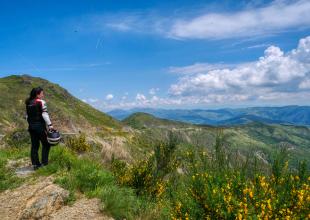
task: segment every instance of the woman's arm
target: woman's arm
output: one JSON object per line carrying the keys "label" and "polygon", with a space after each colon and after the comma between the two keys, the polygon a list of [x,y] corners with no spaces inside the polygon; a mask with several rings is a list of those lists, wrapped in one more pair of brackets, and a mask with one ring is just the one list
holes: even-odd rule
{"label": "woman's arm", "polygon": [[42,104],[42,116],[46,124],[49,128],[52,128],[52,123],[49,116],[47,109],[47,106],[45,101],[43,100],[41,100]]}

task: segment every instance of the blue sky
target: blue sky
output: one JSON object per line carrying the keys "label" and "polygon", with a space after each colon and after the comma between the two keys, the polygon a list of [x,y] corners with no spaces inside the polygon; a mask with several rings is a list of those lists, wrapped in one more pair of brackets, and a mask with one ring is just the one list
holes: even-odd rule
{"label": "blue sky", "polygon": [[287,1],[283,0],[271,1],[187,1],[183,0],[167,1],[48,1],[36,0],[28,1],[0,0],[0,77],[15,74],[26,74],[43,77],[68,89],[72,94],[94,106],[105,111],[116,108],[151,107],[178,108],[209,108],[291,104],[310,105],[310,75],[310,1]]}

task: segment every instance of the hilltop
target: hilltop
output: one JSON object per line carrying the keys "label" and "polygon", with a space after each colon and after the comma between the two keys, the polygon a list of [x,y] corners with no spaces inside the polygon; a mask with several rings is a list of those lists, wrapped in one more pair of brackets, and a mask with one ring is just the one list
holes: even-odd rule
{"label": "hilltop", "polygon": [[41,86],[44,90],[45,94],[45,98],[48,104],[48,108],[52,119],[56,126],[63,131],[76,132],[80,130],[85,131],[94,127],[98,130],[102,129],[120,129],[121,125],[118,121],[107,115],[95,109],[89,105],[76,98],[67,91],[58,85],[41,78],[33,77],[26,75],[19,76],[14,75],[2,78],[0,78],[0,127],[0,132],[11,131],[20,128],[26,128],[25,111],[25,107],[24,102],[33,87]]}
{"label": "hilltop", "polygon": [[125,136],[130,134],[124,130],[121,122],[102,112],[73,96],[65,89],[58,85],[41,78],[24,75],[13,75],[4,78],[0,78],[0,138],[14,140],[11,144],[16,145],[17,141],[22,144],[29,144],[30,139],[28,135],[25,108],[24,102],[33,87],[41,86],[44,90],[45,98],[50,116],[55,128],[64,134],[71,133],[70,137],[78,136],[80,133],[85,134],[88,141],[93,143],[91,151],[96,151],[101,157],[110,160],[113,154],[125,158],[130,158],[129,150],[124,146],[127,139]]}
{"label": "hilltop", "polygon": [[182,127],[189,126],[189,124],[187,123],[181,122],[158,118],[150,114],[141,112],[136,112],[138,113],[134,113],[128,117],[123,120],[124,123],[129,126],[136,129],[141,129],[149,127],[173,127],[177,126],[178,127]]}

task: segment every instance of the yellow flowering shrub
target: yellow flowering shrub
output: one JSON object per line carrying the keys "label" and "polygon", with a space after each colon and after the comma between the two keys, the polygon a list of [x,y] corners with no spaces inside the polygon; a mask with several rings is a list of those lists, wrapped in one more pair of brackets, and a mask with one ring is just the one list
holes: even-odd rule
{"label": "yellow flowering shrub", "polygon": [[290,170],[284,153],[275,159],[269,168],[268,172],[254,172],[250,166],[233,166],[227,158],[226,150],[220,145],[224,142],[219,137],[214,152],[203,148],[194,148],[190,146],[178,146],[174,143],[160,143],[155,146],[154,153],[143,159],[129,165],[115,161],[112,166],[120,184],[130,186],[136,189],[137,194],[149,196],[155,200],[160,208],[169,210],[171,219],[268,219],[309,219],[310,207],[310,178],[307,169],[307,165],[301,163],[297,170]]}

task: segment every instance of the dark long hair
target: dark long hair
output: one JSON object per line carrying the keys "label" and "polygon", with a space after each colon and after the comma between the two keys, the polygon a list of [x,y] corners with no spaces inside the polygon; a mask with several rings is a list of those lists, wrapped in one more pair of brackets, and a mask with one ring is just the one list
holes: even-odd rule
{"label": "dark long hair", "polygon": [[29,97],[26,99],[25,104],[28,105],[29,105],[31,101],[35,99],[43,90],[41,87],[35,87],[37,88],[33,88],[30,93]]}

